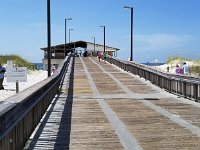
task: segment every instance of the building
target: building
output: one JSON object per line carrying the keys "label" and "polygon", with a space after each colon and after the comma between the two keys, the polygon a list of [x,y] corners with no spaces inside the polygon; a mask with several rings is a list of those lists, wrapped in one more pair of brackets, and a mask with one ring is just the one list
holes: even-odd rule
{"label": "building", "polygon": [[[83,41],[78,41],[74,42],[68,43],[66,45],[64,44],[57,45],[53,46],[51,46],[51,64],[56,66],[60,64],[63,60],[70,52],[81,53],[84,55],[82,56],[92,56],[90,55],[96,56],[98,52],[103,52],[104,50],[104,45],[96,44],[94,46],[94,43]],[[108,55],[113,56],[117,56],[117,51],[120,49],[116,48],[107,46],[105,46],[105,50]],[[41,48],[44,52],[44,57],[42,61],[45,70],[46,69],[47,71],[48,58],[47,54],[48,48],[49,47]]]}

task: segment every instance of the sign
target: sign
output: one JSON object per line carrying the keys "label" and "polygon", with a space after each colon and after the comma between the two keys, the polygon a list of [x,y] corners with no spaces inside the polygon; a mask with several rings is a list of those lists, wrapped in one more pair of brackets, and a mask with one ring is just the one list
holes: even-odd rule
{"label": "sign", "polygon": [[7,69],[7,73],[6,78],[7,76],[7,82],[17,82],[15,81],[20,82],[27,82],[27,68],[25,67],[15,67],[13,68],[9,68]]}

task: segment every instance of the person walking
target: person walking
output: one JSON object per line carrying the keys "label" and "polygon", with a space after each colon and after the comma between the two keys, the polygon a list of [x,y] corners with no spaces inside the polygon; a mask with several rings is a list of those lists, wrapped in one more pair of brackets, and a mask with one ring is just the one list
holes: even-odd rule
{"label": "person walking", "polygon": [[3,67],[0,63],[0,90],[3,90],[5,88],[3,86],[4,74],[6,71],[5,67]]}

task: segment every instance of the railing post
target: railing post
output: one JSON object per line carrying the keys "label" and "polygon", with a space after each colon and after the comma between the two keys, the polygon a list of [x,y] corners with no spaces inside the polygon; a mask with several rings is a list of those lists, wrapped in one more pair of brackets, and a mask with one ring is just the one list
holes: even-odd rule
{"label": "railing post", "polygon": [[0,131],[2,131],[5,127],[5,120],[4,116],[1,116],[0,119]]}
{"label": "railing post", "polygon": [[186,82],[183,82],[183,95],[185,99],[187,97],[186,88]]}
{"label": "railing post", "polygon": [[173,82],[170,78],[169,80],[169,91],[172,92],[172,84],[173,86],[172,82]]}
{"label": "railing post", "polygon": [[198,102],[198,86],[199,85],[195,84],[193,86],[193,95],[194,93],[193,97],[195,100],[195,102]]}

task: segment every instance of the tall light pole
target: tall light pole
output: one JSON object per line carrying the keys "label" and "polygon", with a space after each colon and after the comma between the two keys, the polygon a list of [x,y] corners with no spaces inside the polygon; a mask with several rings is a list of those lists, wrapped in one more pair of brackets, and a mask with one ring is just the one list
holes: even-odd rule
{"label": "tall light pole", "polygon": [[48,43],[47,41],[48,45],[48,51],[47,49],[48,60],[48,77],[52,76],[51,75],[51,18],[50,13],[51,15],[50,10],[50,0],[47,0],[47,39]]}
{"label": "tall light pole", "polygon": [[131,52],[130,61],[134,60],[133,59],[133,7],[125,6],[123,7],[126,9],[130,9],[131,11]]}
{"label": "tall light pole", "polygon": [[91,37],[94,39],[94,55],[95,53],[95,37]]}
{"label": "tall light pole", "polygon": [[65,18],[65,39],[64,52],[64,58],[66,55],[66,46],[67,36],[66,38],[67,32],[66,34],[67,30],[67,20],[72,20],[72,18]]}
{"label": "tall light pole", "polygon": [[104,28],[104,54],[105,52],[105,26],[99,26],[102,27]]}
{"label": "tall light pole", "polygon": [[75,30],[73,29],[69,29],[69,44],[70,42],[70,31]]}

